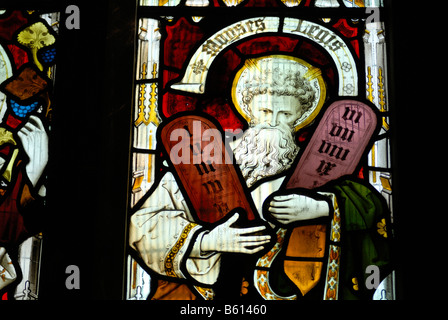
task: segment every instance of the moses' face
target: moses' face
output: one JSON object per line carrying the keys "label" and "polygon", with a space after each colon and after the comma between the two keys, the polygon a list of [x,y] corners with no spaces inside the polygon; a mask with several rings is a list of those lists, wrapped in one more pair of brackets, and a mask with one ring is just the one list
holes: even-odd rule
{"label": "moses' face", "polygon": [[255,95],[250,104],[250,110],[252,118],[252,125],[267,124],[273,127],[281,126],[293,130],[295,121],[303,114],[299,100],[293,96],[286,96],[272,95],[268,93],[264,94]]}

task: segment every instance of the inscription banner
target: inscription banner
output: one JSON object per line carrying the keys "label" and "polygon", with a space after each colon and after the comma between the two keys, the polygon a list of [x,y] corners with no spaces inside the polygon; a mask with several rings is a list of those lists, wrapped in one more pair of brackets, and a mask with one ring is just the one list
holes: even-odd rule
{"label": "inscription banner", "polygon": [[357,67],[352,54],[342,38],[333,31],[324,26],[310,21],[293,18],[285,18],[281,26],[279,17],[256,17],[235,23],[219,31],[202,43],[202,44],[196,51],[188,63],[185,73],[181,81],[172,85],[173,89],[189,92],[203,94],[205,89],[205,84],[209,68],[218,54],[237,41],[259,34],[274,32],[279,32],[285,34],[298,35],[309,39],[321,45],[329,54],[333,60],[338,70],[339,81],[338,92],[340,96],[358,96],[358,84]]}
{"label": "inscription banner", "polygon": [[189,62],[187,69],[183,78],[180,82],[172,85],[173,89],[197,93],[204,93],[205,83],[209,68],[217,55],[228,46],[240,40],[257,34],[271,32],[278,32],[280,20],[278,17],[258,17],[241,21],[231,25],[221,30],[205,41],[195,53]]}
{"label": "inscription banner", "polygon": [[357,68],[352,54],[342,38],[341,38],[334,32],[321,25],[305,20],[290,18],[286,18],[283,27],[283,32],[300,35],[313,41],[324,47],[333,59],[338,70],[339,80],[339,89],[338,94],[341,96],[358,96],[358,85]]}

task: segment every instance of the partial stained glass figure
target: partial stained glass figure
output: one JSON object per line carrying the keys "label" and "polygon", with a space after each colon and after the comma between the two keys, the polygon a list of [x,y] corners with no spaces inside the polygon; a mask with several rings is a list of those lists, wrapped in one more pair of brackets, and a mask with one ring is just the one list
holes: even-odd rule
{"label": "partial stained glass figure", "polygon": [[2,299],[33,300],[38,299],[39,287],[39,272],[41,245],[43,237],[41,232],[43,216],[45,212],[46,180],[46,169],[49,156],[48,152],[49,134],[53,104],[53,85],[55,69],[56,46],[59,18],[59,13],[47,13],[41,15],[33,10],[19,11],[4,10],[0,16],[0,174],[0,291]]}

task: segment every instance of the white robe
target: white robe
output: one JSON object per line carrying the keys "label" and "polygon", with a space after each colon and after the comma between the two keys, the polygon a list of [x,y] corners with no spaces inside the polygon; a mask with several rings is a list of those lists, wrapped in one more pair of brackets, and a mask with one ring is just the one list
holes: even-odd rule
{"label": "white robe", "polygon": [[[131,217],[130,226],[130,246],[137,251],[148,267],[155,272],[162,275],[180,278],[186,278],[190,276],[194,279],[206,285],[211,285],[217,281],[220,269],[221,253],[202,254],[200,248],[200,241],[205,231],[201,226],[199,222],[194,220],[183,196],[171,172],[167,172],[162,178],[159,184],[140,209]],[[284,177],[279,178],[262,184],[251,193],[261,218],[261,213],[263,202],[270,194],[278,189],[283,181]]]}
{"label": "white robe", "polygon": [[4,247],[0,247],[0,290],[4,288],[15,280],[17,277],[16,271],[9,256]]}

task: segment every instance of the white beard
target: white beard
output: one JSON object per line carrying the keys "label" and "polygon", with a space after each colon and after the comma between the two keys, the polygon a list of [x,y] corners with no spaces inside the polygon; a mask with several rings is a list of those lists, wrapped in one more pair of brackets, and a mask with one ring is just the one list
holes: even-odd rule
{"label": "white beard", "polygon": [[236,162],[239,166],[249,188],[260,179],[278,174],[290,168],[299,150],[298,146],[294,143],[294,138],[290,130],[280,126],[273,127],[265,124],[260,124],[245,131],[238,146],[234,149],[234,154]]}

